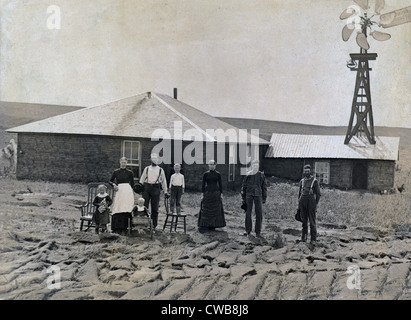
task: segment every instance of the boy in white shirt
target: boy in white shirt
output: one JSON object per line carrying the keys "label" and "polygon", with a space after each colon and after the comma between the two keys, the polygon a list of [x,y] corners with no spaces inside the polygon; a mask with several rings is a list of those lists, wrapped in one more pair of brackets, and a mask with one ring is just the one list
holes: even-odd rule
{"label": "boy in white shirt", "polygon": [[180,204],[182,194],[184,193],[185,185],[184,175],[180,173],[181,168],[181,164],[175,163],[174,168],[175,173],[171,176],[170,180],[169,187],[171,191],[171,199],[170,201],[171,213],[174,214],[174,210],[176,207],[177,214],[181,214],[181,202]]}

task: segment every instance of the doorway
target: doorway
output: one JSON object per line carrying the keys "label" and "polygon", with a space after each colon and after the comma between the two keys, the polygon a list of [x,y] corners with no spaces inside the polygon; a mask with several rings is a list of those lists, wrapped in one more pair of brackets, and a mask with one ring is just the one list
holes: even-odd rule
{"label": "doorway", "polygon": [[368,171],[368,164],[366,163],[361,162],[359,163],[355,163],[353,164],[352,177],[352,189],[367,189]]}

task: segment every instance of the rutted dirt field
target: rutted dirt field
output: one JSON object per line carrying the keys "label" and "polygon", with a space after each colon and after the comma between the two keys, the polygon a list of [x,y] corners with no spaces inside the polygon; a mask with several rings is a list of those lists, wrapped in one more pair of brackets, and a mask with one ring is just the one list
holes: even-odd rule
{"label": "rutted dirt field", "polygon": [[[197,208],[184,207],[188,224],[187,234],[158,230],[151,241],[147,233],[134,232],[130,237],[111,234],[96,235],[93,231],[79,232],[79,210],[74,207],[84,202],[86,186],[76,185],[72,192],[68,183],[59,190],[52,184],[41,192],[37,192],[35,183],[5,179],[0,182],[9,186],[1,188],[0,221],[0,299],[169,299],[194,300],[281,299],[411,299],[411,225],[404,225],[392,231],[363,226],[351,227],[333,224],[319,224],[319,243],[315,246],[295,242],[300,236],[300,224],[292,219],[285,220],[273,219],[266,215],[264,222],[263,239],[249,239],[243,235],[244,212],[226,208],[227,228],[200,234],[196,229]],[[347,282],[354,284],[353,277],[347,270],[354,265],[359,267],[360,276],[357,289],[349,289]],[[55,270],[59,270],[60,288],[53,287],[57,274]],[[163,224],[165,215],[160,213],[159,228]]]}

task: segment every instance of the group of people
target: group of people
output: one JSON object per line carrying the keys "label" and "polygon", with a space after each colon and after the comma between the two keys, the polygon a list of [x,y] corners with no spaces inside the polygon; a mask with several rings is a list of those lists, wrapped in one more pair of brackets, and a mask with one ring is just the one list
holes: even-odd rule
{"label": "group of people", "polygon": [[[109,182],[114,186],[115,195],[114,200],[110,198],[104,185],[100,186],[96,197],[93,203],[97,208],[93,218],[97,232],[101,227],[105,232],[109,217],[109,207],[112,214],[111,226],[112,232],[121,233],[128,228],[129,219],[132,219],[132,212],[136,209],[134,198],[134,191],[143,195],[138,201],[139,210],[147,212],[149,207],[154,230],[158,223],[159,205],[162,188],[166,197],[170,197],[171,213],[181,214],[181,198],[185,189],[185,181],[184,176],[180,171],[182,166],[178,163],[174,165],[174,173],[171,177],[168,186],[164,170],[158,164],[158,154],[151,154],[151,164],[143,169],[138,185],[134,185],[134,176],[132,171],[126,168],[128,160],[124,157],[120,159],[120,168],[114,171]],[[221,175],[216,169],[216,162],[212,160],[208,162],[209,170],[203,174],[202,185],[202,196],[198,220],[198,230],[202,232],[226,226],[223,204],[223,189]],[[254,205],[255,219],[254,231],[257,237],[261,237],[263,214],[263,206],[267,198],[267,185],[266,178],[263,172],[259,170],[259,160],[253,160],[250,171],[244,177],[241,188],[242,206],[245,212],[245,235],[250,236],[253,228],[252,212]],[[310,225],[311,242],[316,242],[317,238],[316,219],[316,208],[321,196],[318,180],[311,173],[311,166],[307,164],[304,168],[304,176],[299,183],[298,206],[301,214],[302,226],[302,232],[301,241],[306,242],[308,234],[308,225]]]}
{"label": "group of people", "polygon": [[[96,233],[99,233],[100,229],[106,232],[110,211],[112,215],[111,224],[111,230],[116,233],[123,233],[128,229],[130,220],[135,212],[145,212],[152,220],[153,229],[157,228],[161,189],[164,190],[166,197],[170,197],[169,190],[171,193],[171,199],[170,204],[172,213],[176,210],[177,214],[181,213],[181,197],[184,192],[185,186],[184,176],[180,172],[181,168],[181,164],[174,164],[175,173],[171,177],[169,187],[167,185],[164,169],[158,166],[158,154],[151,154],[151,165],[147,166],[143,171],[138,184],[135,184],[133,172],[127,168],[127,158],[123,157],[120,160],[120,167],[113,172],[109,182],[113,187],[115,192],[115,196],[112,200],[107,193],[107,188],[103,185],[98,186],[97,194],[93,203],[96,207],[93,217]],[[137,206],[135,203],[134,192],[142,194],[142,197],[137,200]],[[149,206],[151,210],[148,211]]]}

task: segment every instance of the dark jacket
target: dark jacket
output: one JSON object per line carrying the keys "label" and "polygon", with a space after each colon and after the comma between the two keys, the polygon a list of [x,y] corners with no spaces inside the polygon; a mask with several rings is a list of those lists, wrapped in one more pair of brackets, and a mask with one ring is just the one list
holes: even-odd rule
{"label": "dark jacket", "polygon": [[299,187],[299,193],[298,197],[301,198],[301,196],[314,196],[317,205],[319,201],[321,196],[319,184],[317,179],[315,179],[313,175],[308,178],[304,178],[300,180]]}
{"label": "dark jacket", "polygon": [[119,168],[114,171],[110,180],[111,185],[112,184],[114,183],[118,185],[118,184],[123,183],[129,183],[132,188],[134,185],[134,175],[132,171],[126,168],[123,169]]}
{"label": "dark jacket", "polygon": [[203,174],[202,187],[202,193],[206,192],[211,192],[220,191],[221,194],[223,192],[221,175],[218,171],[214,170],[209,170]]}
{"label": "dark jacket", "polygon": [[264,203],[267,197],[267,185],[265,175],[260,171],[259,171],[255,174],[248,174],[244,177],[242,185],[241,194],[244,200],[247,195],[256,196],[261,196]]}

